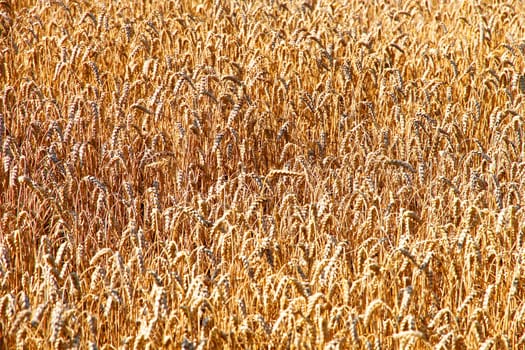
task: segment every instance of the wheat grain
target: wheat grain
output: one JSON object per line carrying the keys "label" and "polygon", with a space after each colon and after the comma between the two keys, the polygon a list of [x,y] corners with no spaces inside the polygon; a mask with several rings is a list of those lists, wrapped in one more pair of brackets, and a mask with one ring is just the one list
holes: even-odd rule
{"label": "wheat grain", "polygon": [[521,304],[524,233],[520,188],[525,172],[521,163],[525,82],[520,66],[525,46],[519,41],[521,5],[509,2],[495,6],[449,2],[419,7],[405,0],[395,4],[308,1],[303,3],[228,2],[193,4],[187,1],[134,3],[124,0],[120,7],[62,3],[28,4],[0,2],[0,35],[9,39],[0,61],[0,159],[0,301],[3,345],[9,348],[165,348],[413,348],[518,348],[524,344],[520,323],[525,309]]}

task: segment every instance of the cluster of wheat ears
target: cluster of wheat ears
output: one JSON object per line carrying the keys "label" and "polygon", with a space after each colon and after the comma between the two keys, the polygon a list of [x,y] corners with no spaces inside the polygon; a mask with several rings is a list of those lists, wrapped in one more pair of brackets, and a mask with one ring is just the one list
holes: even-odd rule
{"label": "cluster of wheat ears", "polygon": [[525,210],[522,203],[525,187],[525,37],[525,6],[518,1],[254,1],[120,0],[99,2],[83,0],[1,0],[0,15],[0,348],[157,349],[279,348],[284,349],[517,349],[525,346]]}

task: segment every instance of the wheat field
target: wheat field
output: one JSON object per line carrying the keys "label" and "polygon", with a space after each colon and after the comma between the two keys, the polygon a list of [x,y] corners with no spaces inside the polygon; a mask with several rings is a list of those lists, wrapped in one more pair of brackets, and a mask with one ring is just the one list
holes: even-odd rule
{"label": "wheat field", "polygon": [[519,1],[281,1],[174,1],[1,0],[0,13],[0,349],[525,349],[525,217],[522,203],[525,187],[525,6]]}

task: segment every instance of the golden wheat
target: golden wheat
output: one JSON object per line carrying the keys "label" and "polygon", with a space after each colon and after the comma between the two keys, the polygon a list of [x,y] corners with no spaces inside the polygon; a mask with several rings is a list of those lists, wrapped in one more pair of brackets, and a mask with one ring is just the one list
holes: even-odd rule
{"label": "golden wheat", "polygon": [[520,1],[466,2],[251,1],[194,2],[188,1],[54,2],[0,1],[0,249],[0,348],[34,349],[47,348],[185,348],[468,349],[516,349],[525,344],[523,175],[525,67],[522,14],[525,8]]}

